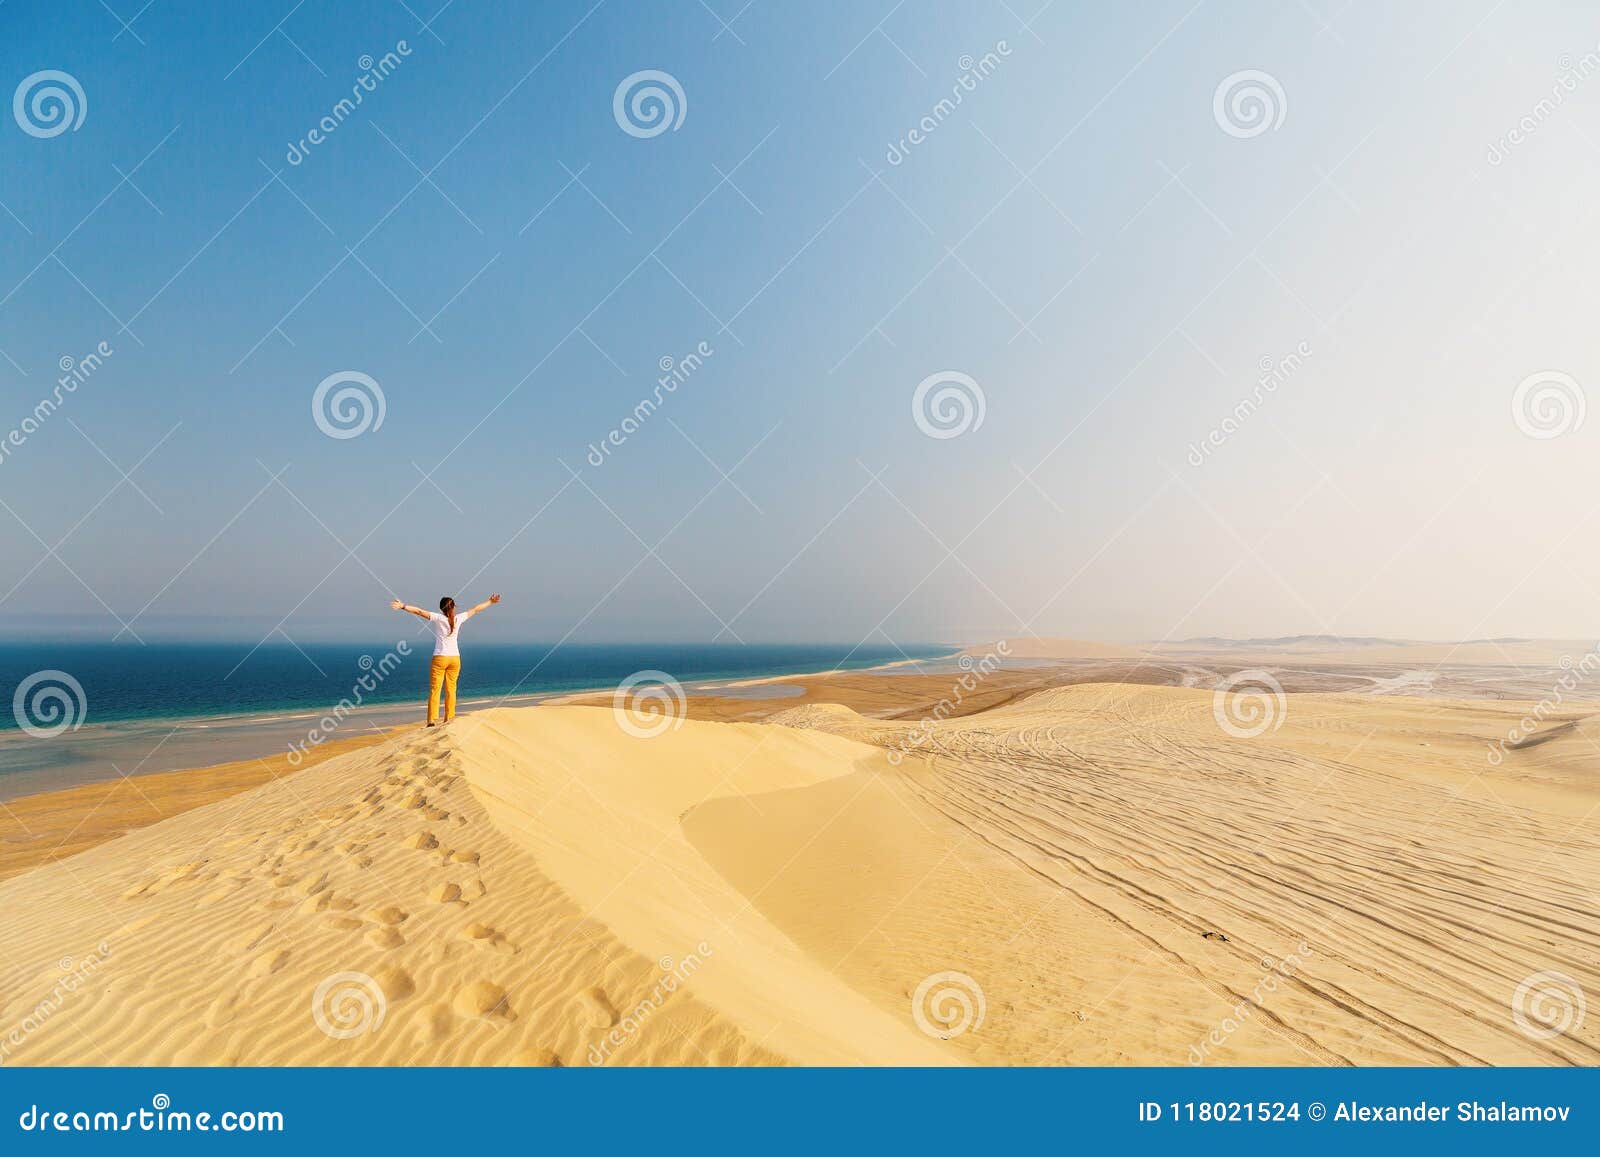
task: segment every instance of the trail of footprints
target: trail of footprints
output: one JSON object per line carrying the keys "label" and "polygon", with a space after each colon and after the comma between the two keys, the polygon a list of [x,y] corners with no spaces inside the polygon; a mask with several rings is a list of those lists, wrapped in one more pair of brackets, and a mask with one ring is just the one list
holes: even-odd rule
{"label": "trail of footprints", "polygon": [[[160,868],[122,894],[125,900],[145,900],[177,887],[209,885],[195,900],[197,908],[217,905],[252,887],[262,894],[254,902],[266,917],[221,946],[224,956],[235,964],[228,974],[243,979],[217,997],[208,1010],[206,1024],[221,1029],[253,1006],[247,983],[279,972],[295,953],[296,920],[317,916],[324,926],[359,939],[365,950],[350,957],[359,961],[406,946],[408,922],[441,909],[465,911],[487,894],[478,851],[452,846],[451,830],[468,825],[466,818],[442,806],[458,788],[463,776],[447,768],[447,757],[410,755],[400,768],[352,802],[286,821],[267,833],[216,842],[212,847],[218,855],[252,845],[259,851],[251,871],[226,873],[206,857]],[[447,1037],[465,1020],[485,1020],[504,1025],[518,1019],[506,990],[491,979],[464,982],[449,1002],[435,1003],[414,1016],[412,1044],[423,1045]],[[458,878],[441,880],[406,906],[384,885],[382,872],[372,873],[370,887],[334,885],[334,878],[349,880],[348,865],[363,874],[393,848],[403,855],[424,855]],[[469,921],[453,937],[486,953],[509,956],[520,951],[502,932],[482,921]],[[616,1025],[619,1015],[605,992],[594,986],[573,997],[584,1021],[597,1029]],[[416,993],[412,975],[398,964],[383,963],[366,970],[380,986],[390,1006]],[[549,1048],[529,1047],[512,1057],[514,1065],[560,1066],[560,1058]]]}

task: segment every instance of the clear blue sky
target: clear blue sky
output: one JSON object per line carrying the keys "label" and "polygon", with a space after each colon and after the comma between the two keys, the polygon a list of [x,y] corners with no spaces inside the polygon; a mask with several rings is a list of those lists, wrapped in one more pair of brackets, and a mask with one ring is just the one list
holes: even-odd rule
{"label": "clear blue sky", "polygon": [[[70,73],[87,103],[77,129],[37,137],[0,111],[0,442],[52,391],[59,363],[109,343],[113,355],[0,461],[0,622],[9,634],[142,637],[382,637],[391,592],[415,602],[505,592],[508,638],[943,641],[1026,631],[1119,639],[1333,630],[1435,637],[1595,632],[1594,465],[1600,417],[1558,438],[1529,438],[1512,418],[1517,383],[1544,370],[1600,381],[1592,328],[1600,76],[1550,95],[1600,40],[1600,22],[1581,5],[1193,4],[904,3],[445,4],[437,0],[219,4],[166,0],[9,0],[0,9],[1,97],[42,69]],[[370,375],[385,397],[383,425],[347,440],[325,436],[311,416],[317,383],[342,370]],[[984,393],[984,422],[956,438],[928,438],[911,417],[917,383],[944,370],[968,375]],[[612,110],[619,81],[646,68],[671,74],[686,96],[681,125],[649,138],[623,132]],[[1248,69],[1271,75],[1283,118],[1260,135],[1226,131],[1213,104],[1222,79]],[[714,350],[598,468],[588,452],[655,390],[659,361]],[[401,40],[409,54],[296,165],[285,156]],[[1311,352],[1210,452],[1191,450],[1255,391],[1263,360],[1275,363]],[[889,149],[927,116],[935,127],[890,164]],[[964,90],[958,79],[988,52],[994,67]]]}

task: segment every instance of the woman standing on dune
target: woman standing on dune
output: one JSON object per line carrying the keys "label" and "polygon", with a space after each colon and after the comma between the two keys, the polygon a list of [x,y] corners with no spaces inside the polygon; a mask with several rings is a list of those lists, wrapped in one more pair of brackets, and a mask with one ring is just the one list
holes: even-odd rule
{"label": "woman standing on dune", "polygon": [[439,613],[429,612],[419,607],[408,605],[397,599],[391,601],[391,608],[413,614],[428,621],[433,630],[435,643],[430,670],[427,727],[439,724],[439,703],[441,687],[444,693],[443,722],[449,722],[455,715],[457,684],[461,665],[458,641],[458,628],[470,618],[500,601],[500,594],[492,594],[489,599],[460,614],[456,612],[455,600],[449,596],[439,599]]}

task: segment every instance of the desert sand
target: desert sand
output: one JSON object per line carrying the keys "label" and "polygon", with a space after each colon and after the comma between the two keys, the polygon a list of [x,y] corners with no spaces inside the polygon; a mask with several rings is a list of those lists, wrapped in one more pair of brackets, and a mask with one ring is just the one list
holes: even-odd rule
{"label": "desert sand", "polygon": [[[1143,683],[1187,678],[1187,661],[1156,670],[1106,655],[1058,668],[995,672],[954,704],[950,674],[808,677],[796,699],[691,698],[688,714],[648,734],[606,702],[481,711],[436,731],[409,730],[30,868],[0,883],[0,1061],[17,1064],[1600,1064],[1600,1017],[1576,1018],[1517,989],[1552,972],[1600,993],[1600,849],[1593,708],[1564,706],[1495,764],[1485,754],[1528,710],[1521,701],[1290,690],[1262,734],[1239,736],[1220,727],[1211,689]],[[1141,682],[1110,680],[1108,663]]]}

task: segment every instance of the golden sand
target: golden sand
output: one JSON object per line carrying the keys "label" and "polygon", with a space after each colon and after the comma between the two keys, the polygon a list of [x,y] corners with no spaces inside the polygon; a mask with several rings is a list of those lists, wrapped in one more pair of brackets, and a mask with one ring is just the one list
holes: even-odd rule
{"label": "golden sand", "polygon": [[762,714],[765,723],[690,719],[643,739],[607,707],[572,705],[482,711],[437,731],[411,731],[186,811],[0,883],[0,1056],[6,1063],[273,1064],[1547,1064],[1600,1062],[1600,1017],[1553,1034],[1526,1031],[1513,1013],[1519,984],[1550,971],[1600,992],[1593,738],[1572,711],[1550,720],[1548,742],[1519,746],[1495,767],[1484,754],[1521,716],[1524,704],[1321,693],[1290,694],[1277,728],[1243,739],[1218,728],[1211,691],[1120,683],[1046,684],[1061,674],[1001,672],[941,723],[917,724],[949,676],[844,676],[812,682],[804,700],[692,700],[697,714]]}

